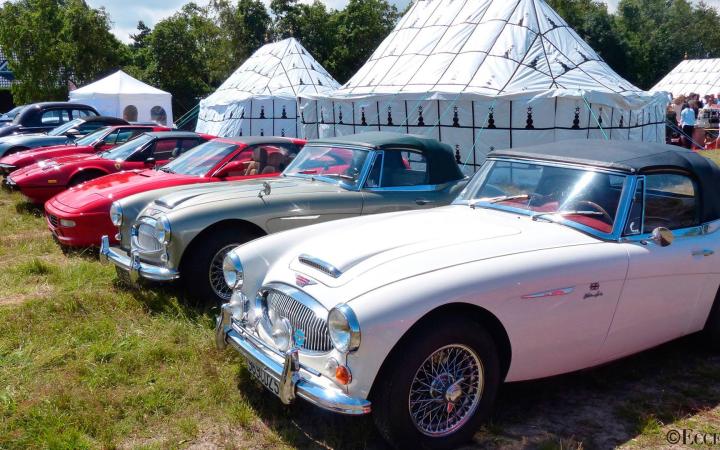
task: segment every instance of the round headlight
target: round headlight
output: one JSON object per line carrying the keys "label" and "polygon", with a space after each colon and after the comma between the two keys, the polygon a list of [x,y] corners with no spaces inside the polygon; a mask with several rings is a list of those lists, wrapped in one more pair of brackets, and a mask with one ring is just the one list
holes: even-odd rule
{"label": "round headlight", "polygon": [[113,202],[110,209],[110,218],[113,225],[117,227],[121,227],[123,220],[123,211],[121,205],[117,202]]}
{"label": "round headlight", "polygon": [[359,323],[352,309],[347,305],[343,304],[334,308],[329,312],[328,319],[328,328],[331,340],[335,348],[342,353],[358,350],[360,344],[361,338]]}
{"label": "round headlight", "polygon": [[161,244],[166,245],[170,242],[171,238],[171,230],[170,223],[166,216],[162,216],[157,219],[155,227],[155,237]]}
{"label": "round headlight", "polygon": [[232,251],[226,255],[223,262],[223,273],[226,284],[233,290],[241,288],[243,283],[244,276],[243,267],[240,258]]}

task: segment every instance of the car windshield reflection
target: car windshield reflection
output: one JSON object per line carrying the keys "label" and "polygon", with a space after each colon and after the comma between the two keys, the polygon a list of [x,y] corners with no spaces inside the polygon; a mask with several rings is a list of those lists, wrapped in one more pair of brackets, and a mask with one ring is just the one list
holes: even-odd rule
{"label": "car windshield reflection", "polygon": [[137,150],[154,139],[154,137],[150,135],[145,134],[138,137],[107,151],[103,152],[100,156],[105,159],[114,160],[125,160],[131,156]]}
{"label": "car windshield reflection", "polygon": [[357,189],[370,152],[367,150],[325,146],[306,146],[292,162],[283,173],[284,176],[307,177],[341,185],[348,189]]}
{"label": "car windshield reflection", "polygon": [[108,131],[110,127],[103,127],[92,133],[86,136],[75,141],[76,144],[80,146],[89,146],[93,145],[97,142],[104,138]]}
{"label": "car windshield reflection", "polygon": [[612,233],[626,179],[624,175],[544,164],[506,161],[489,161],[477,175],[456,202],[467,204],[474,208],[482,208],[510,210],[532,216],[536,220],[544,220],[582,226],[606,234]]}

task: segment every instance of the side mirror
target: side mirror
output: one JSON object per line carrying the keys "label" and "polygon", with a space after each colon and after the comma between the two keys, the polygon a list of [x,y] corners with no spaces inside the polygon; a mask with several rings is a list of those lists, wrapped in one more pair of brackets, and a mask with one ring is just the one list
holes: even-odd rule
{"label": "side mirror", "polygon": [[661,247],[665,247],[669,246],[673,243],[675,238],[671,230],[663,227],[659,227],[654,229],[651,236],[651,240]]}
{"label": "side mirror", "polygon": [[150,157],[145,160],[145,165],[150,167],[154,167],[156,163],[156,162],[155,158],[151,157]]}
{"label": "side mirror", "polygon": [[73,137],[81,134],[79,130],[74,128],[73,129],[67,130],[65,133],[65,135],[69,137]]}
{"label": "side mirror", "polygon": [[220,178],[224,178],[229,176],[235,172],[244,172],[247,167],[247,162],[237,161],[231,161],[224,166],[216,172],[214,176]]}

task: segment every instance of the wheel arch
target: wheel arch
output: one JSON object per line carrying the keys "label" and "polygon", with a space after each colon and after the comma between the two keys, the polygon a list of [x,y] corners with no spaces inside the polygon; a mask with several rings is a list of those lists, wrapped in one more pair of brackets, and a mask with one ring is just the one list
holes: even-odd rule
{"label": "wheel arch", "polygon": [[186,260],[186,255],[190,255],[205,239],[208,235],[229,231],[243,231],[257,237],[261,237],[267,235],[266,231],[256,224],[246,220],[238,219],[226,219],[215,223],[205,228],[192,239],[186,247],[182,254],[179,265],[181,273]]}
{"label": "wheel arch", "polygon": [[473,321],[482,325],[490,334],[497,348],[501,371],[501,380],[504,380],[508,373],[512,357],[512,349],[510,340],[506,330],[499,319],[491,312],[480,306],[468,303],[450,303],[438,307],[428,312],[413,324],[394,345],[382,363],[376,375],[369,393],[371,399],[377,380],[382,379],[384,371],[388,370],[395,356],[414,335],[427,326],[431,326],[438,318],[447,316],[469,318]]}

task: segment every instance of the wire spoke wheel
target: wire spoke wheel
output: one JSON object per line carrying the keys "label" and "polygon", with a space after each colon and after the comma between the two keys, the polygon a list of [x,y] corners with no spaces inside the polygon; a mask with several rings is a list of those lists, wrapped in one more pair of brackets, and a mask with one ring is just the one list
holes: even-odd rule
{"label": "wire spoke wheel", "polygon": [[452,344],[438,349],[423,362],[415,374],[410,387],[408,402],[410,416],[414,425],[422,434],[432,437],[440,437],[449,435],[460,429],[474,414],[482,396],[484,385],[484,369],[481,361],[476,352],[466,345]]}
{"label": "wire spoke wheel", "polygon": [[232,291],[225,281],[223,271],[223,264],[225,256],[232,250],[240,245],[239,243],[234,243],[221,248],[212,259],[209,270],[209,281],[212,289],[216,295],[226,301],[229,301],[232,295]]}

